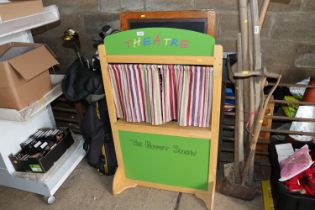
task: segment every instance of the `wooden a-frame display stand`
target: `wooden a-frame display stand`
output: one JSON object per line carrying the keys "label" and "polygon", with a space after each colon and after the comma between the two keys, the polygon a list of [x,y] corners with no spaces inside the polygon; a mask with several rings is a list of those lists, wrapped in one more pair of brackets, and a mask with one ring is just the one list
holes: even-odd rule
{"label": "wooden a-frame display stand", "polygon": [[[129,188],[137,187],[137,185],[167,190],[194,194],[205,202],[208,209],[213,209],[213,202],[215,190],[219,131],[222,71],[222,57],[223,51],[221,46],[215,44],[214,38],[208,35],[186,30],[166,28],[148,28],[124,31],[105,38],[104,45],[100,45],[98,49],[101,62],[102,74],[116,153],[118,162],[118,166],[113,183],[113,194],[116,195]],[[173,64],[213,66],[213,81],[210,124],[210,128],[188,127],[183,127],[174,122],[156,126],[146,123],[129,123],[122,119],[117,119],[114,102],[108,70],[108,64],[112,63],[156,64]]]}

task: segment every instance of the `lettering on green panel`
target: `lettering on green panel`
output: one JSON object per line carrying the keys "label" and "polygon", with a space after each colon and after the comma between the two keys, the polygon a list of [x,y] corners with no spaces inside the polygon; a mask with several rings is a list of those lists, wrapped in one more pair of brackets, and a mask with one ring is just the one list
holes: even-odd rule
{"label": "lettering on green panel", "polygon": [[213,56],[215,41],[213,37],[209,35],[188,30],[169,28],[144,28],[142,29],[137,29],[129,30],[122,32],[116,33],[106,37],[104,41],[105,46],[107,55],[161,55],[196,56]]}
{"label": "lettering on green panel", "polygon": [[207,190],[208,188],[209,160],[210,148],[210,141],[203,139],[182,137],[166,135],[140,133],[124,131],[119,131],[119,136],[126,176],[131,179],[161,184],[166,185],[182,187],[201,190]]}
{"label": "lettering on green panel", "polygon": [[150,140],[146,140],[143,142],[140,141],[136,139],[129,139],[129,141],[131,141],[133,146],[138,147],[139,147],[150,150],[157,151],[171,152],[175,154],[191,156],[193,157],[197,155],[197,151],[195,150],[189,149],[185,149],[181,148],[181,146],[176,144],[172,145],[172,147],[164,145],[162,145],[154,143]]}

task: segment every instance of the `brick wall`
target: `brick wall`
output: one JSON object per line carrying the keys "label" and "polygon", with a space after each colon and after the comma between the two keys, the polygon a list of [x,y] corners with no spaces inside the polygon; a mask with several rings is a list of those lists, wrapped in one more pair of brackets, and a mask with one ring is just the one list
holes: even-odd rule
{"label": "brick wall", "polygon": [[[70,1],[50,0],[43,0],[45,5],[49,5],[53,4],[57,5],[61,14],[61,20],[57,23],[34,30],[35,41],[40,42],[46,42],[56,53],[61,63],[61,69],[66,70],[74,58],[74,53],[69,49],[62,47],[62,41],[61,36],[66,28],[71,27],[79,31],[82,45],[82,50],[86,56],[91,56],[95,50],[92,46],[92,41],[97,35],[101,27],[106,24],[110,24],[115,28],[119,28],[119,13],[123,11],[140,10],[150,11],[153,10],[178,10],[201,9],[215,9],[217,12],[217,34],[218,42],[223,45],[225,51],[236,51],[236,36],[239,31],[238,12],[238,0],[74,0]],[[269,70],[283,73],[285,80],[292,81],[296,81],[303,78],[307,75],[315,75],[315,0],[291,0],[290,4],[271,3],[262,32],[262,46],[264,63]]]}

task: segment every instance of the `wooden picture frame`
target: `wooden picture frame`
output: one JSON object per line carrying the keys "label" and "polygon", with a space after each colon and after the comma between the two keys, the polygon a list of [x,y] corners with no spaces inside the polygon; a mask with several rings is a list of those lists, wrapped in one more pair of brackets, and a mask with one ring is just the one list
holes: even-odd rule
{"label": "wooden picture frame", "polygon": [[[204,33],[208,34],[216,38],[216,15],[214,10],[187,10],[185,11],[161,11],[131,12],[127,12],[121,13],[120,17],[121,29],[123,31],[130,29],[135,29],[135,27],[132,27],[132,23],[147,23],[145,24],[154,23],[158,24],[163,22],[164,24],[171,23],[175,24],[178,23],[184,23],[180,25],[182,26],[170,25],[174,28],[178,28],[182,29],[193,30],[197,32]],[[198,30],[194,30],[194,25],[203,23],[203,28]],[[157,25],[156,27],[165,27],[165,25]],[[149,25],[142,25],[141,28],[147,27]]]}

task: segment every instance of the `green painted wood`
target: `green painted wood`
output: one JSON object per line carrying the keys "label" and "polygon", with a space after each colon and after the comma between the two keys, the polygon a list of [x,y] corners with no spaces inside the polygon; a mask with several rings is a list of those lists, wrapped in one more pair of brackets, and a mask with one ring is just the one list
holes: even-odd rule
{"label": "green painted wood", "polygon": [[210,144],[210,140],[165,135],[149,134],[124,131],[119,131],[119,135],[120,143],[126,176],[131,179],[173,186],[183,187],[192,189],[203,190],[208,190],[208,185],[209,162]]}
{"label": "green painted wood", "polygon": [[144,28],[142,29],[137,29],[129,30],[122,32],[116,33],[106,37],[104,41],[105,46],[107,55],[167,55],[190,56],[213,56],[214,51],[215,39],[209,35],[188,30],[168,28]]}

